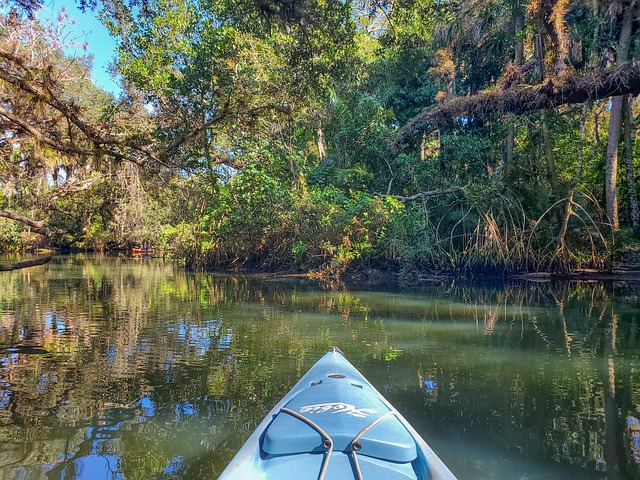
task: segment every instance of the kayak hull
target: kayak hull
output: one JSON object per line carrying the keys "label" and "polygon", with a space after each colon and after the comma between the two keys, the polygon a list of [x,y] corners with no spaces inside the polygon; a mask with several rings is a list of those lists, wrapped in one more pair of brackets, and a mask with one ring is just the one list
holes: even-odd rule
{"label": "kayak hull", "polygon": [[319,480],[325,479],[340,480],[384,479],[389,480],[455,480],[455,477],[416,431],[401,415],[335,347],[320,359],[267,415],[222,473],[218,480],[272,479]]}

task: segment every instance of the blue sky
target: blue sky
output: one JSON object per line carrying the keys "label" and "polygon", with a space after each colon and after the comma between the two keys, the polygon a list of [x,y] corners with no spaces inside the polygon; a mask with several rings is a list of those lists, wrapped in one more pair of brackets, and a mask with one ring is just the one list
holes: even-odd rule
{"label": "blue sky", "polygon": [[[121,91],[120,87],[111,77],[107,70],[108,64],[113,60],[116,43],[107,30],[96,17],[95,12],[88,10],[85,14],[79,10],[74,0],[45,0],[43,8],[39,15],[40,19],[50,19],[55,22],[60,9],[65,8],[68,16],[76,22],[69,27],[74,37],[84,38],[88,43],[88,53],[94,56],[92,74],[93,78],[97,85],[117,96]],[[70,51],[69,54],[81,55],[86,53],[81,51],[77,52]]]}

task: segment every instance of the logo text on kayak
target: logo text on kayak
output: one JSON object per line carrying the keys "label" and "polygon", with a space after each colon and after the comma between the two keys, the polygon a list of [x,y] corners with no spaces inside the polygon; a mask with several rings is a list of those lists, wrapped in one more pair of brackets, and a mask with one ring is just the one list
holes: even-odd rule
{"label": "logo text on kayak", "polygon": [[340,402],[335,402],[333,403],[327,403],[303,406],[299,409],[300,413],[320,414],[322,413],[329,412],[333,414],[342,413],[360,418],[365,418],[369,415],[378,412],[374,409],[362,408],[358,409],[354,405]]}

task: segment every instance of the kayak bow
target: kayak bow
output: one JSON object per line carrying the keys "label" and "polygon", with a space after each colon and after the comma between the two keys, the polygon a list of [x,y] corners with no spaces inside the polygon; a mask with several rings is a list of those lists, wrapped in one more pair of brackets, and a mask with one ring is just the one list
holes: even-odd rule
{"label": "kayak bow", "polygon": [[302,480],[361,480],[366,479],[403,480],[455,480],[454,475],[406,420],[335,347],[316,363],[267,415],[220,476],[219,480],[287,479]]}

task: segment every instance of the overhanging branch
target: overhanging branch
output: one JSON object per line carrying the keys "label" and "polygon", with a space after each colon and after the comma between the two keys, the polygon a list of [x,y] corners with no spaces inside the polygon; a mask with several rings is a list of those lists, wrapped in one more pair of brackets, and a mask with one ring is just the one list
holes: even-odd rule
{"label": "overhanging branch", "polygon": [[4,117],[13,124],[18,126],[35,138],[39,142],[46,144],[52,147],[62,153],[82,155],[96,155],[95,151],[85,149],[62,143],[46,135],[23,119],[14,114],[8,110],[0,106],[0,115]]}
{"label": "overhanging branch", "polygon": [[543,84],[534,86],[519,85],[503,90],[486,91],[467,97],[455,97],[416,116],[398,132],[393,142],[394,147],[399,149],[425,132],[430,132],[444,125],[449,125],[477,118],[484,119],[507,113],[517,114],[544,109],[551,109],[561,105],[582,103],[627,94],[640,95],[640,61],[617,68],[604,71],[597,71],[587,75],[569,77],[562,82],[550,80]]}
{"label": "overhanging branch", "polygon": [[15,221],[22,223],[30,227],[33,232],[46,237],[50,237],[55,233],[45,227],[45,223],[42,221],[37,221],[17,213],[12,212],[5,210],[0,210],[0,217],[6,218]]}

